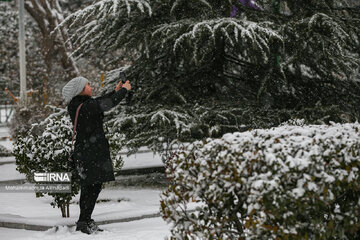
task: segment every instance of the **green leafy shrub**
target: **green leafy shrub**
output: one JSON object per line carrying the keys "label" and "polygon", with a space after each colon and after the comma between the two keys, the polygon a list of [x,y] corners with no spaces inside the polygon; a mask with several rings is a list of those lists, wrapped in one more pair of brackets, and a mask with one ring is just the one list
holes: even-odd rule
{"label": "green leafy shrub", "polygon": [[[275,128],[253,130],[241,133],[225,134],[221,139],[209,139],[195,142],[174,154],[167,164],[167,174],[173,184],[161,195],[161,210],[163,218],[173,224],[172,237],[178,239],[350,239],[354,239],[360,226],[359,176],[360,152],[360,124],[304,125],[304,121],[295,121]],[[195,203],[195,211],[187,211]]]}

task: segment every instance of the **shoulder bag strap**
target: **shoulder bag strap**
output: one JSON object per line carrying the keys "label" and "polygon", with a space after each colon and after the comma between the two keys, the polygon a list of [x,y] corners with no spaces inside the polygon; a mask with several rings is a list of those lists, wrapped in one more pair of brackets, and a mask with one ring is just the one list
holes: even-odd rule
{"label": "shoulder bag strap", "polygon": [[71,151],[72,151],[74,143],[74,139],[76,131],[77,122],[80,109],[83,104],[82,102],[78,107],[76,113],[75,119],[73,132],[72,139],[72,144]]}

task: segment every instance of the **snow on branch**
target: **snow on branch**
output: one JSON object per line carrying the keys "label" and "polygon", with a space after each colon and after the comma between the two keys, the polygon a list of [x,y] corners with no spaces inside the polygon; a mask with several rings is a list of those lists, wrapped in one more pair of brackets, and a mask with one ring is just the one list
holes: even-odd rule
{"label": "snow on branch", "polygon": [[137,10],[142,14],[152,15],[152,10],[148,0],[103,0],[96,3],[69,15],[55,28],[52,34],[56,31],[67,25],[69,29],[74,29],[75,31],[68,40],[76,43],[80,43],[72,55],[79,53],[83,53],[90,45],[97,43],[102,40],[105,30],[108,32],[113,32],[117,30],[116,28],[118,21],[128,21],[133,11]]}
{"label": "snow on branch", "polygon": [[177,134],[178,136],[184,131],[188,131],[192,122],[189,120],[193,118],[187,114],[183,112],[179,112],[172,110],[163,109],[144,114],[138,114],[124,117],[116,119],[115,126],[123,126],[131,124],[136,124],[140,122],[144,123],[144,121],[150,126],[155,128],[158,126],[166,126],[171,127],[175,126]]}
{"label": "snow on branch", "polygon": [[152,11],[150,6],[147,0],[103,0],[96,3],[78,11],[68,16],[61,25],[68,24],[70,21],[71,23],[70,27],[76,26],[79,23],[89,22],[88,21],[90,17],[96,17],[98,20],[111,13],[112,12],[115,14],[121,12],[120,9],[122,7],[126,7],[129,16],[131,12],[131,6],[132,4],[136,5],[139,10],[144,13],[146,8],[148,10],[148,14],[151,15]]}
{"label": "snow on branch", "polygon": [[339,40],[343,43],[346,43],[346,39],[348,39],[349,35],[342,29],[340,25],[327,15],[322,13],[317,13],[311,17],[308,23],[308,30],[311,31],[316,31],[316,28],[320,28],[325,27],[328,31],[329,29],[332,36],[332,40]]}
{"label": "snow on branch", "polygon": [[[283,27],[283,31],[290,33],[289,36],[294,39],[289,43],[287,47],[292,49],[292,55],[288,57],[287,61],[283,63],[283,68],[288,67],[292,72],[295,68],[299,69],[303,76],[310,78],[320,78],[329,75],[329,71],[337,80],[345,80],[351,78],[355,75],[360,63],[357,55],[353,53],[355,48],[358,46],[358,41],[348,32],[334,19],[328,15],[321,13],[317,13],[310,17],[298,22],[291,22]],[[300,55],[302,60],[299,64],[294,66],[293,64],[299,57]],[[300,36],[299,34],[292,36],[290,35],[295,32],[303,33],[300,35],[303,39],[299,41]],[[304,59],[304,53],[305,51],[309,57]],[[297,42],[297,44],[293,46],[290,44]],[[301,66],[309,66],[305,68]]]}
{"label": "snow on branch", "polygon": [[203,56],[204,52],[213,51],[217,41],[226,41],[233,47],[238,47],[240,46],[258,54],[263,62],[267,62],[270,54],[270,46],[275,42],[280,43],[284,42],[282,38],[275,30],[271,30],[268,26],[263,26],[263,24],[269,25],[269,23],[258,23],[231,18],[224,18],[220,19],[214,19],[193,23],[188,20],[179,21],[175,23],[161,25],[152,33],[153,37],[159,35],[163,40],[163,44],[168,41],[173,41],[173,51],[175,52],[187,49],[190,44],[193,50],[192,54],[194,62],[198,62]]}

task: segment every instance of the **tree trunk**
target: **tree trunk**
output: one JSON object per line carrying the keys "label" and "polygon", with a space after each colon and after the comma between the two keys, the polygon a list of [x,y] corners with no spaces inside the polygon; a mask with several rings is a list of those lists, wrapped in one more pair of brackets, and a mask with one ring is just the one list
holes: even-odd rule
{"label": "tree trunk", "polygon": [[65,203],[61,203],[60,207],[61,209],[63,219],[64,218],[66,218],[65,207]]}
{"label": "tree trunk", "polygon": [[47,76],[43,76],[43,101],[44,105],[47,105],[48,101],[48,93],[47,82],[48,82],[47,78],[48,78]]}
{"label": "tree trunk", "polygon": [[73,59],[69,55],[69,51],[72,47],[70,44],[66,45],[65,43],[68,38],[66,31],[62,29],[58,31],[51,35],[50,33],[56,28],[63,19],[63,14],[59,4],[57,0],[48,1],[46,0],[30,0],[25,2],[25,8],[30,15],[34,18],[37,24],[41,31],[43,38],[43,43],[42,54],[44,58],[46,66],[48,71],[50,71],[52,67],[52,61],[56,56],[60,56],[60,63],[69,76],[69,77],[73,77],[78,75],[78,70]]}
{"label": "tree trunk", "polygon": [[69,219],[70,216],[69,203],[70,200],[68,198],[66,203],[67,211],[67,216]]}

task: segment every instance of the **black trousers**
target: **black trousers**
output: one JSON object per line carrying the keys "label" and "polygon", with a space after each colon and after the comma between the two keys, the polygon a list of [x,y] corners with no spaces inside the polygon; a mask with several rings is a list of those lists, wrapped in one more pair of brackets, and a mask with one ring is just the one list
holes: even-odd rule
{"label": "black trousers", "polygon": [[79,203],[80,207],[80,211],[79,222],[86,222],[90,220],[91,218],[92,213],[95,206],[96,201],[100,192],[102,188],[102,183],[98,183],[89,185],[82,184],[81,186],[80,201]]}

